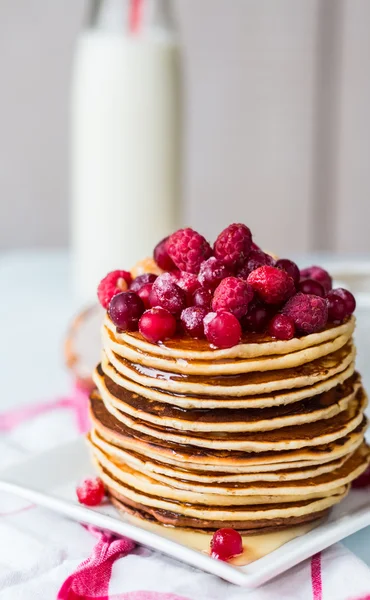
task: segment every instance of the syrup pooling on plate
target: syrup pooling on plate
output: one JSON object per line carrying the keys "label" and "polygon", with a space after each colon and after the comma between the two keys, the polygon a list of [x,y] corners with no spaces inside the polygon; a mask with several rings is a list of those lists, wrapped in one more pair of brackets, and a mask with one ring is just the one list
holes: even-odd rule
{"label": "syrup pooling on plate", "polygon": [[[289,259],[279,259],[264,252],[255,244],[248,226],[234,223],[219,234],[213,246],[191,228],[180,230],[158,243],[153,253],[158,265],[146,277],[134,278],[123,291],[117,271],[103,280],[98,290],[109,310],[103,325],[103,356],[94,374],[96,389],[91,397],[92,429],[88,439],[94,463],[115,506],[144,527],[153,527],[164,536],[170,531],[191,543],[198,534],[208,541],[205,551],[210,552],[209,542],[216,530],[232,528],[243,536],[243,552],[232,561],[249,561],[296,535],[315,523],[347,494],[352,481],[366,471],[370,453],[364,441],[366,396],[359,374],[355,373],[354,316],[355,303],[349,291],[333,290],[330,274],[317,265],[302,271]],[[247,537],[260,536],[251,551]],[[224,546],[218,556],[231,557]]]}

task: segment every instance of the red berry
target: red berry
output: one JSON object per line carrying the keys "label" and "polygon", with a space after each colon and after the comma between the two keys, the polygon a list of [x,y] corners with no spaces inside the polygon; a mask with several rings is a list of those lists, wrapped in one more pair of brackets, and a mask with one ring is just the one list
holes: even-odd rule
{"label": "red berry", "polygon": [[274,316],[269,325],[269,331],[270,335],[280,340],[288,340],[293,338],[295,334],[295,324],[291,318],[283,314],[278,314]]}
{"label": "red berry", "polygon": [[197,278],[194,274],[183,271],[177,273],[176,279],[176,283],[182,290],[186,292],[187,296],[191,297],[195,291],[197,289],[201,286]]}
{"label": "red berry", "polygon": [[352,482],[352,487],[355,488],[361,488],[370,486],[370,464],[365,471],[357,478]]}
{"label": "red berry", "polygon": [[299,282],[300,278],[300,272],[298,266],[292,261],[288,259],[278,259],[275,265],[276,267],[281,269],[288,273],[292,278],[296,286]]}
{"label": "red berry", "polygon": [[300,271],[301,280],[306,279],[313,279],[319,282],[323,287],[326,294],[332,287],[332,279],[329,273],[325,270],[318,266],[311,266]]}
{"label": "red berry", "polygon": [[239,532],[230,528],[222,528],[214,533],[210,543],[211,556],[220,560],[226,561],[234,556],[241,554],[243,550],[242,538]]}
{"label": "red berry", "polygon": [[243,330],[251,332],[261,332],[265,331],[270,318],[270,313],[268,309],[264,306],[259,304],[254,304],[248,307],[248,311],[246,315],[242,318],[241,322]]}
{"label": "red berry", "polygon": [[340,297],[339,295],[333,294],[330,291],[327,296],[328,308],[328,318],[329,322],[342,322],[345,318],[347,316],[347,312],[345,300]]}
{"label": "red berry", "polygon": [[213,295],[213,290],[210,288],[200,288],[195,291],[195,292],[193,296],[193,304],[200,307],[208,309],[212,308],[211,307],[211,303]]}
{"label": "red berry", "polygon": [[170,312],[160,307],[156,307],[144,312],[139,322],[139,331],[149,342],[156,343],[174,337],[176,330],[176,319]]}
{"label": "red berry", "polygon": [[211,257],[201,263],[199,272],[198,279],[202,286],[207,287],[214,288],[225,278],[231,275],[231,271],[228,267],[215,257]]}
{"label": "red berry", "polygon": [[292,319],[298,331],[304,334],[312,334],[324,328],[328,320],[328,308],[326,299],[314,295],[299,293],[297,293],[286,303],[281,312]]}
{"label": "red berry", "polygon": [[176,267],[174,263],[170,257],[167,250],[167,244],[169,237],[166,237],[157,244],[154,250],[153,255],[154,260],[159,267],[165,271],[173,271]]}
{"label": "red berry", "polygon": [[323,287],[318,281],[311,279],[306,279],[299,282],[299,291],[306,294],[311,294],[316,295],[321,297],[325,297],[325,292]]}
{"label": "red berry", "polygon": [[345,302],[347,315],[348,315],[352,314],[355,310],[356,306],[356,301],[354,297],[351,292],[343,288],[338,288],[331,290],[328,294],[328,299],[330,295],[334,295],[339,296]]}
{"label": "red berry", "polygon": [[164,273],[157,278],[153,284],[153,285],[149,300],[151,305],[155,301],[155,306],[159,306],[178,316],[186,306],[186,293],[175,283],[173,281],[170,274]]}
{"label": "red berry", "polygon": [[261,250],[251,250],[247,260],[243,266],[239,269],[237,273],[238,277],[243,279],[247,279],[250,273],[256,269],[261,266],[266,265],[274,266],[274,259],[270,255],[265,253]]}
{"label": "red berry", "polygon": [[252,239],[250,230],[245,224],[235,223],[229,226],[219,234],[214,245],[214,253],[217,258],[226,265],[231,268],[235,268],[244,264],[248,256],[251,249]]}
{"label": "red berry", "polygon": [[228,348],[237,345],[241,338],[241,326],[237,318],[229,312],[223,311],[218,312],[210,312],[204,319],[204,329],[207,340],[216,347],[221,348]]}
{"label": "red berry", "polygon": [[128,292],[122,292],[114,296],[109,304],[108,313],[110,318],[116,327],[124,331],[128,330],[133,331],[137,330],[138,322],[145,309],[143,301],[136,293],[130,291]]}
{"label": "red berry", "polygon": [[137,276],[132,282],[130,286],[130,291],[136,292],[136,293],[140,290],[142,286],[146,285],[148,283],[152,283],[157,279],[157,275],[156,275],[152,273],[144,273],[144,274]]}
{"label": "red berry", "polygon": [[286,272],[278,268],[267,265],[258,268],[249,275],[247,281],[252,287],[261,299],[268,304],[280,304],[286,300],[295,293],[295,288],[293,280]]}
{"label": "red berry", "polygon": [[151,308],[150,297],[152,291],[153,283],[146,283],[141,287],[137,293],[143,302],[145,309],[147,309]]}
{"label": "red berry", "polygon": [[241,279],[234,277],[226,277],[215,290],[212,302],[212,311],[227,310],[239,318],[243,317],[247,312],[249,304],[253,297],[253,290],[247,282]]}
{"label": "red berry", "polygon": [[123,291],[127,290],[131,282],[131,274],[127,271],[121,270],[117,270],[109,273],[103,278],[99,284],[97,291],[98,298],[101,305],[106,309],[107,309],[110,302],[114,295],[118,294]]}
{"label": "red berry", "polygon": [[208,313],[207,309],[195,306],[191,306],[183,310],[181,314],[181,322],[184,329],[190,336],[196,338],[200,338],[204,337],[204,328],[203,319]]}
{"label": "red berry", "polygon": [[95,506],[99,505],[102,501],[104,497],[105,493],[104,485],[101,479],[97,477],[89,478],[84,480],[76,489],[77,498],[80,503],[89,506]]}
{"label": "red berry", "polygon": [[211,256],[212,252],[210,245],[204,237],[190,228],[181,229],[172,234],[167,241],[167,250],[169,255],[177,267],[181,270],[196,274],[199,272],[199,269],[202,262]]}

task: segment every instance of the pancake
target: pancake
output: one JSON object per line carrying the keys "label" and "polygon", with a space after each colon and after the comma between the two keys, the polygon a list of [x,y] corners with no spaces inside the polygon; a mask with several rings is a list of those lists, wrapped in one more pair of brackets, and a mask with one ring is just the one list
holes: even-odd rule
{"label": "pancake", "polygon": [[151,368],[182,374],[208,375],[223,375],[269,371],[296,367],[333,353],[348,343],[353,331],[353,327],[348,329],[346,333],[328,341],[287,354],[262,356],[251,358],[227,359],[213,360],[206,362],[202,360],[187,360],[184,356],[180,359],[173,357],[162,357],[156,353],[157,346],[153,345],[152,352],[144,352],[129,345],[118,342],[113,332],[104,326],[102,335],[104,347],[130,362]]}
{"label": "pancake", "polygon": [[292,338],[291,340],[279,341],[265,334],[256,334],[250,333],[244,337],[238,345],[225,349],[217,349],[213,347],[205,340],[195,340],[186,337],[176,338],[164,341],[157,345],[146,341],[138,332],[118,332],[107,314],[103,325],[114,333],[115,338],[120,342],[129,345],[151,355],[155,348],[155,354],[163,356],[172,357],[189,360],[213,360],[240,358],[250,358],[254,357],[293,353],[334,339],[342,335],[350,336],[355,326],[355,317],[353,316],[340,325],[328,324],[323,331],[305,336]]}
{"label": "pancake", "polygon": [[272,375],[270,371],[262,372],[243,373],[236,375],[200,376],[171,373],[133,363],[117,355],[108,348],[104,349],[109,361],[121,375],[144,386],[150,386],[177,393],[185,393],[207,395],[236,396],[261,394],[279,390],[310,386],[343,371],[353,362],[355,355],[355,349],[352,343],[348,343],[337,351],[308,363],[289,369],[275,370]]}
{"label": "pancake", "polygon": [[265,431],[263,437],[257,432],[182,432],[166,427],[162,427],[130,417],[113,407],[109,402],[109,396],[106,392],[104,385],[99,385],[98,390],[107,409],[115,419],[134,431],[146,434],[159,440],[166,440],[183,445],[193,445],[208,448],[256,452],[272,450],[285,450],[325,444],[344,436],[358,426],[363,420],[363,412],[367,404],[367,398],[362,387],[356,394],[355,399],[350,402],[347,409],[330,418],[320,421],[294,426],[285,427],[277,430]]}
{"label": "pancake", "polygon": [[115,419],[107,410],[96,392],[91,395],[90,402],[90,418],[98,435],[104,440],[128,451],[134,451],[165,464],[169,464],[188,469],[198,469],[236,473],[244,472],[267,471],[297,467],[297,463],[301,466],[322,464],[343,456],[354,451],[362,441],[367,424],[366,419],[351,432],[327,444],[286,451],[272,451],[262,452],[257,454],[239,451],[210,449],[185,445],[180,446],[167,440],[159,440],[154,437],[133,431]]}
{"label": "pancake", "polygon": [[269,481],[208,483],[188,481],[162,476],[161,480],[157,479],[138,471],[123,463],[118,463],[103,453],[97,447],[92,447],[93,456],[103,471],[109,474],[126,489],[130,489],[143,494],[162,499],[195,504],[207,504],[207,506],[231,506],[269,502],[293,502],[330,495],[340,488],[347,485],[367,468],[369,461],[369,449],[364,443],[344,464],[330,472],[315,477],[302,480],[284,481]]}
{"label": "pancake", "polygon": [[325,392],[344,382],[354,374],[355,366],[354,361],[341,372],[313,385],[298,389],[277,391],[258,395],[235,397],[225,396],[211,397],[196,395],[189,396],[185,394],[166,392],[157,388],[143,386],[122,376],[108,360],[103,352],[101,364],[101,369],[112,381],[126,390],[145,398],[185,409],[197,408],[202,409],[225,408],[231,409],[236,408],[262,408],[283,405],[296,402]]}
{"label": "pancake", "polygon": [[153,461],[135,452],[130,453],[123,450],[116,446],[105,441],[92,429],[87,438],[88,443],[101,451],[106,455],[111,457],[117,464],[123,463],[160,481],[166,482],[166,478],[161,476],[167,476],[171,478],[177,477],[183,480],[208,483],[239,482],[262,481],[285,481],[312,478],[322,474],[330,472],[343,465],[346,460],[352,455],[350,454],[329,462],[323,464],[309,465],[299,463],[293,468],[288,468],[284,469],[284,465],[277,465],[281,468],[271,472],[256,471],[254,472],[232,474],[220,472],[214,472],[210,474],[206,471],[202,470],[193,470],[191,471],[180,468],[176,469],[172,466]]}
{"label": "pancake", "polygon": [[94,381],[99,389],[104,391],[104,395],[112,406],[132,417],[157,425],[185,431],[230,431],[234,432],[271,430],[291,425],[296,425],[329,418],[348,408],[348,404],[352,401],[361,384],[359,376],[355,375],[329,391],[303,401],[281,407],[275,407],[260,409],[183,409],[143,398],[119,386],[111,379],[103,373],[100,365],[94,373]]}

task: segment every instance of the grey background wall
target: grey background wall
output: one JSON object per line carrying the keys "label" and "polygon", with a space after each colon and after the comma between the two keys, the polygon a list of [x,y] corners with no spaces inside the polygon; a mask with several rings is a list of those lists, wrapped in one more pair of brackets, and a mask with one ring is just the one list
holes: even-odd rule
{"label": "grey background wall", "polygon": [[[339,251],[370,252],[368,229],[370,217],[370,1],[362,0],[228,0],[174,0],[184,51],[186,141],[184,162],[185,176],[184,222],[198,228],[211,237],[230,220],[243,220],[253,228],[259,241],[279,252],[324,249]],[[79,0],[1,0],[0,12],[0,248],[67,245],[68,241],[68,96],[74,41],[82,24],[86,1]]]}

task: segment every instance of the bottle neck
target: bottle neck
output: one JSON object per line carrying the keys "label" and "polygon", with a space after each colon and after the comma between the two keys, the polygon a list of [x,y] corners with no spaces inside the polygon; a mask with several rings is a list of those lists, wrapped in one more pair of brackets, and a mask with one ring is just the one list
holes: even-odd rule
{"label": "bottle neck", "polygon": [[139,0],[137,5],[139,13],[136,17],[138,20],[134,31],[132,27],[132,20],[135,1],[131,0],[90,0],[88,19],[88,27],[91,28],[125,34],[140,34],[150,30],[154,30],[172,32],[176,32],[176,27],[171,0]]}

